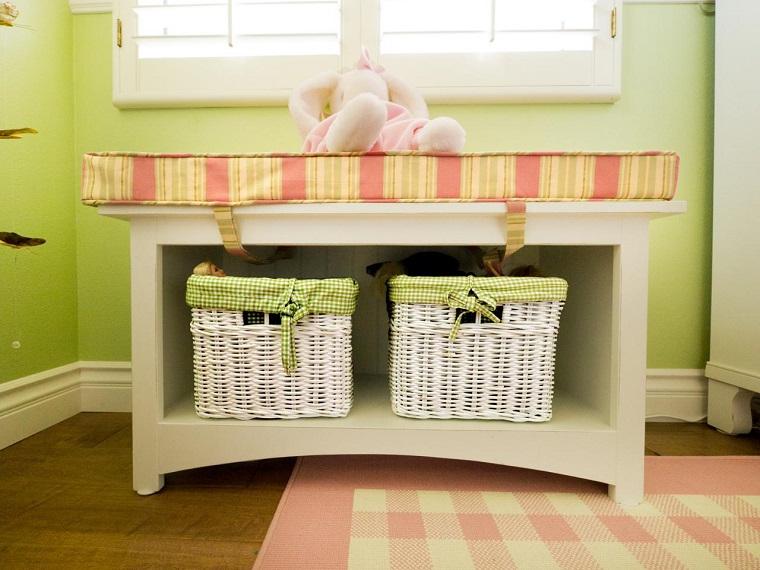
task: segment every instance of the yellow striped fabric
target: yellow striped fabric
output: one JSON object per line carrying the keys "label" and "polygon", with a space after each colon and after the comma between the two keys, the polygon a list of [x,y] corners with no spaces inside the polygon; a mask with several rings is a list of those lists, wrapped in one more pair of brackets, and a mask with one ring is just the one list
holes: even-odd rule
{"label": "yellow striped fabric", "polygon": [[576,155],[574,156],[555,156],[547,157],[541,161],[541,167],[539,189],[539,197],[548,200],[585,199],[593,197],[595,175],[595,157],[586,155]]}
{"label": "yellow striped fabric", "polygon": [[385,201],[421,202],[629,200],[668,200],[673,198],[677,183],[679,159],[674,152],[564,153],[469,153],[457,155],[439,155],[414,152],[389,153],[194,155],[167,155],[136,153],[91,153],[84,156],[81,186],[82,201],[87,204],[120,203],[214,205],[240,205],[265,202],[340,202]]}
{"label": "yellow striped fabric", "polygon": [[282,183],[282,168],[281,159],[277,157],[241,156],[230,158],[228,171],[230,195],[230,201],[237,202],[244,200],[250,194],[261,200],[280,200],[280,190]]}
{"label": "yellow striped fabric", "polygon": [[383,162],[383,198],[397,200],[435,200],[437,185],[437,166],[435,157],[414,155],[402,155],[400,156],[388,156]]}
{"label": "yellow striped fabric", "polygon": [[461,197],[474,201],[481,200],[496,200],[509,196],[516,196],[516,170],[517,160],[515,155],[486,155],[482,156],[462,156],[461,181]]}
{"label": "yellow striped fabric", "polygon": [[359,156],[313,156],[306,158],[305,187],[307,201],[355,201],[359,199]]}

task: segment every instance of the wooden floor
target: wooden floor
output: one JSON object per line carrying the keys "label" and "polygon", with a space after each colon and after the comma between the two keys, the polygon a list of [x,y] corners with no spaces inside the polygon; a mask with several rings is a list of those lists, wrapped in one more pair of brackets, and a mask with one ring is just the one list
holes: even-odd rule
{"label": "wooden floor", "polygon": [[[73,569],[148,568],[154,569],[251,568],[293,466],[294,459],[269,460],[198,469],[167,476],[163,492],[143,498],[131,492],[131,442],[130,415],[114,413],[83,413],[0,452],[0,569],[69,568]],[[728,437],[702,424],[675,424],[651,423],[647,425],[646,453],[660,455],[760,455],[760,435],[756,432],[748,436]]]}

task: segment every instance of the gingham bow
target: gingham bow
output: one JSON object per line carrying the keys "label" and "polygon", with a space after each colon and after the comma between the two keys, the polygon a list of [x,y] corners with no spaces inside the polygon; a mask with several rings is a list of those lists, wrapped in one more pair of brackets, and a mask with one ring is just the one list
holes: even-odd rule
{"label": "gingham bow", "polygon": [[[292,287],[288,301],[280,308],[279,313],[281,320],[281,354],[283,367],[287,375],[291,375],[296,370],[297,364],[297,359],[295,343],[295,326],[298,321],[308,315],[310,311],[306,303]],[[292,284],[295,285],[295,279]]]}
{"label": "gingham bow", "polygon": [[500,323],[500,319],[492,312],[496,309],[496,302],[493,297],[480,293],[475,289],[470,288],[465,290],[450,291],[447,296],[447,304],[451,307],[465,310],[457,316],[453,327],[449,336],[450,341],[455,340],[461,326],[461,322],[465,314],[470,313],[477,313],[493,322]]}

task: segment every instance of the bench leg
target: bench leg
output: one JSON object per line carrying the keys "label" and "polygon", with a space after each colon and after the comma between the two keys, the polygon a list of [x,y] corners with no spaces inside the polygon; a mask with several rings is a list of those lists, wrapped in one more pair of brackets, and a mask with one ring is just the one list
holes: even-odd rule
{"label": "bench leg", "polygon": [[709,379],[708,392],[708,424],[725,433],[733,435],[748,433],[752,430],[751,400],[754,392],[749,391],[735,386],[711,379]]}

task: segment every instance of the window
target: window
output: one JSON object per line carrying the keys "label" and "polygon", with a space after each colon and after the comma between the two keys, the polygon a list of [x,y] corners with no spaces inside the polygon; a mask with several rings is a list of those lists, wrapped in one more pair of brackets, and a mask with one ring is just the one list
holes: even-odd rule
{"label": "window", "polygon": [[114,59],[114,102],[121,107],[152,106],[209,106],[284,102],[294,84],[322,70],[342,68],[342,42],[341,1],[335,0],[117,0],[114,5],[114,19],[117,38]]}
{"label": "window", "polygon": [[378,31],[382,64],[420,88],[429,100],[464,101],[567,100],[572,98],[590,100],[610,100],[619,95],[619,37],[613,38],[613,11],[617,4],[611,0],[471,0],[467,2],[453,0],[379,0],[380,12]]}
{"label": "window", "polygon": [[193,0],[137,0],[135,9],[137,56],[141,59],[253,57],[283,56],[338,55],[340,51],[340,5],[338,0],[265,1]]}
{"label": "window", "polygon": [[293,86],[321,71],[351,68],[364,44],[380,63],[417,86],[430,102],[573,100],[612,100],[620,94],[620,0],[116,0],[114,10],[116,41],[114,56],[114,102],[121,107],[148,106],[284,104]]}

